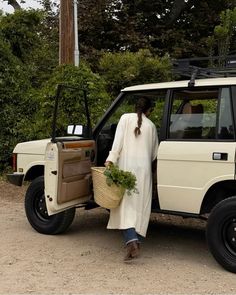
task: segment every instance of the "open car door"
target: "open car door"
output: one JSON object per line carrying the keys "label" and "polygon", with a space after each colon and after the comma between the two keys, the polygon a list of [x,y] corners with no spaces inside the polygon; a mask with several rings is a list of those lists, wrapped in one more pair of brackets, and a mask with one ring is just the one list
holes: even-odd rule
{"label": "open car door", "polygon": [[[91,139],[91,131],[87,100],[85,91],[71,87],[59,85],[55,101],[55,106],[53,122],[52,140],[47,145],[45,156],[45,196],[48,214],[51,215],[58,213],[67,209],[86,202],[91,198],[92,194],[91,167],[93,164],[95,152],[95,141]],[[71,132],[69,137],[64,135],[67,126],[75,126],[75,128],[70,128]],[[78,122],[84,125],[70,125],[75,122]],[[78,129],[80,129],[79,133],[74,132]]]}
{"label": "open car door", "polygon": [[92,140],[77,140],[79,141],[48,143],[45,158],[45,194],[48,213],[50,215],[54,214],[87,201],[91,198],[92,193],[91,166],[91,155],[93,155],[95,147],[95,142]]}

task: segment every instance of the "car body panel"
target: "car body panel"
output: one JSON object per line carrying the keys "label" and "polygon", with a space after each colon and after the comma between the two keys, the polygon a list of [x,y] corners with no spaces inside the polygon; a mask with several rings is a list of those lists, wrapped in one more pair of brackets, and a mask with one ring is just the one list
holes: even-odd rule
{"label": "car body panel", "polygon": [[[188,87],[189,83],[189,80],[184,80],[180,81],[176,81],[159,83],[155,83],[139,85],[132,86],[122,89],[122,92],[137,91],[151,90],[160,89],[166,89],[181,88]],[[194,82],[194,87],[216,86],[218,86],[236,85],[236,77],[224,77],[226,78],[221,78],[201,79],[196,79]]]}
{"label": "car body panel", "polygon": [[[218,182],[226,180],[235,180],[235,142],[192,142],[184,141],[180,142],[176,141],[161,141],[158,151],[158,168],[157,173],[158,181],[158,194],[160,206],[162,210],[176,211],[190,213],[200,213],[200,210],[203,199],[208,189],[213,185]],[[223,153],[228,155],[227,160],[213,160],[213,153]]]}

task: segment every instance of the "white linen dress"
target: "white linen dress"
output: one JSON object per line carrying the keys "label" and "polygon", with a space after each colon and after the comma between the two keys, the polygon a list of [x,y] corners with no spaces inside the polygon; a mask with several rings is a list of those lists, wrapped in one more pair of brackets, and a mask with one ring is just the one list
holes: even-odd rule
{"label": "white linen dress", "polygon": [[136,113],[123,114],[118,124],[112,148],[106,161],[110,161],[117,164],[120,169],[134,173],[137,180],[137,187],[138,193],[132,193],[132,195],[125,194],[119,207],[110,210],[110,216],[107,228],[110,229],[122,229],[135,228],[137,233],[144,237],[146,236],[151,210],[152,190],[152,174],[151,167],[152,161],[156,159],[158,144],[158,139],[155,125],[143,113],[142,116],[141,134],[136,137],[134,131],[137,126],[138,117]]}

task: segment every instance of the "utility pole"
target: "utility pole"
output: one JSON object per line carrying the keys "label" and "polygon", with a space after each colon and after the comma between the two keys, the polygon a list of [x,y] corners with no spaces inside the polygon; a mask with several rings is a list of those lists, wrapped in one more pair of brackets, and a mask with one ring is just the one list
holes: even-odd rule
{"label": "utility pole", "polygon": [[74,0],[74,64],[75,66],[79,66],[79,48],[78,31],[78,1],[80,0]]}
{"label": "utility pole", "polygon": [[73,0],[60,0],[60,13],[59,34],[59,64],[74,64],[74,53],[75,49],[74,30],[74,15],[73,4]]}

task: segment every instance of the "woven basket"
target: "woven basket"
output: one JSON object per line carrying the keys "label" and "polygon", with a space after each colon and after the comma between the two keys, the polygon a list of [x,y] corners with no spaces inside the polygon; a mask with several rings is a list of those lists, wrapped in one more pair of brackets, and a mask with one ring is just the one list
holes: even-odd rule
{"label": "woven basket", "polygon": [[104,167],[93,167],[91,168],[92,172],[93,183],[94,193],[94,198],[96,203],[102,207],[109,209],[115,208],[119,206],[120,202],[123,197],[125,190],[123,188],[113,184],[114,185],[109,186],[106,182],[106,176],[103,174],[106,168]]}

